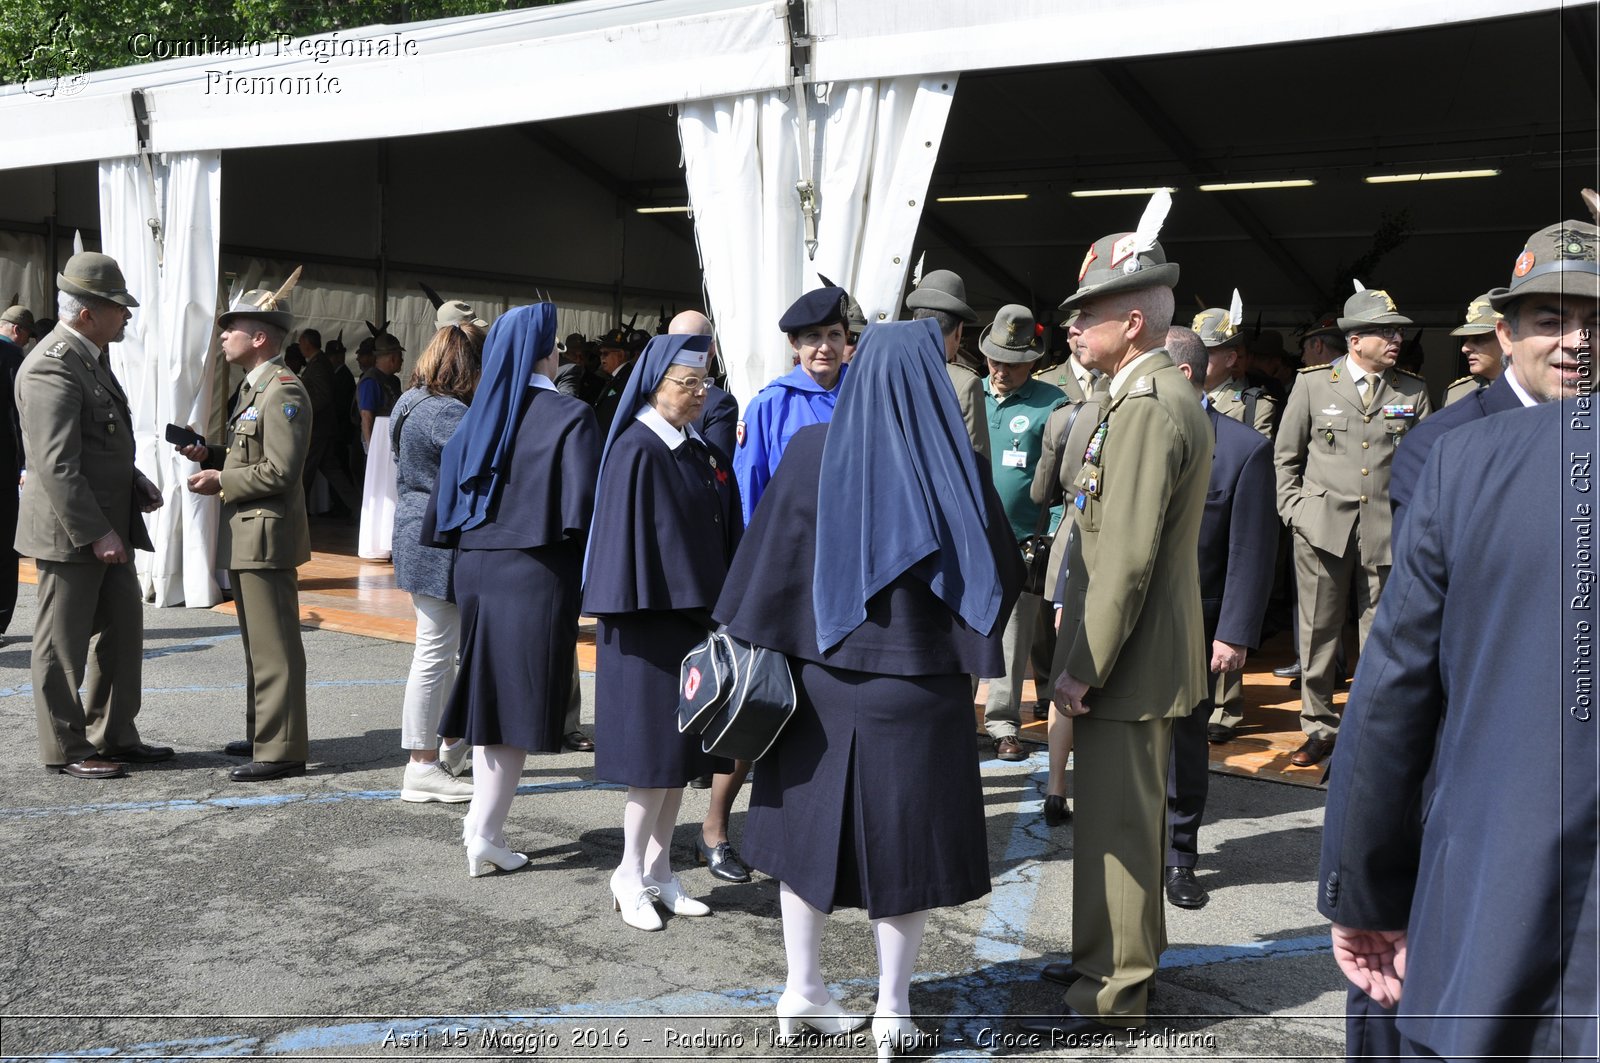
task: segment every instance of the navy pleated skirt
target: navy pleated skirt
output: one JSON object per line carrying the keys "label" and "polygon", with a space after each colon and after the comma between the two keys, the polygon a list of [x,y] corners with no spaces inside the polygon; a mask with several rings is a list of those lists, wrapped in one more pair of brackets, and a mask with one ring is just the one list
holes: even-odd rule
{"label": "navy pleated skirt", "polygon": [[843,907],[865,908],[874,919],[964,903],[989,893],[990,883],[983,797],[974,746],[974,720],[970,681],[966,675],[891,677],[834,668],[790,658],[798,696],[797,710],[771,751],[756,764],[741,852],[746,862],[784,883],[819,911]]}
{"label": "navy pleated skirt", "polygon": [[455,570],[455,591],[461,619],[460,668],[440,725],[440,735],[465,737],[472,745],[507,745],[535,752],[558,752],[561,748],[561,729],[570,692],[578,626],[582,547],[570,539],[555,545],[530,549],[459,550]]}
{"label": "navy pleated skirt", "polygon": [[598,780],[645,788],[679,788],[703,774],[730,772],[732,761],[703,754],[700,735],[681,735],[677,729],[678,684],[682,658],[708,634],[704,626],[674,611],[647,611],[599,617],[596,641],[595,773]]}

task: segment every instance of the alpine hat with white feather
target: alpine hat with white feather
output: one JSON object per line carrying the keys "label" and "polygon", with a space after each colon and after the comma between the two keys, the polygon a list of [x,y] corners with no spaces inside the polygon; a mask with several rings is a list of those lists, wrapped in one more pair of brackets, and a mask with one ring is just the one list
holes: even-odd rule
{"label": "alpine hat with white feather", "polygon": [[1095,242],[1085,256],[1078,277],[1078,289],[1060,304],[1060,309],[1071,309],[1090,299],[1105,295],[1162,286],[1175,287],[1179,277],[1179,264],[1168,262],[1157,239],[1172,202],[1170,193],[1163,190],[1153,195],[1134,231],[1108,235]]}
{"label": "alpine hat with white feather", "polygon": [[1343,313],[1337,320],[1338,327],[1346,333],[1377,325],[1408,326],[1414,324],[1412,320],[1400,314],[1395,303],[1386,291],[1366,288],[1359,280],[1354,280],[1355,293],[1345,302]]}
{"label": "alpine hat with white feather", "polygon": [[267,323],[287,331],[292,328],[294,319],[285,301],[286,297],[298,283],[303,267],[297,266],[282,286],[275,290],[256,289],[245,292],[238,297],[228,311],[218,318],[218,327],[227,328],[231,320],[237,317],[247,317]]}
{"label": "alpine hat with white feather", "polygon": [[1191,327],[1200,337],[1206,347],[1214,349],[1234,345],[1245,345],[1246,339],[1239,327],[1243,318],[1242,298],[1235,288],[1229,308],[1207,308],[1194,317]]}

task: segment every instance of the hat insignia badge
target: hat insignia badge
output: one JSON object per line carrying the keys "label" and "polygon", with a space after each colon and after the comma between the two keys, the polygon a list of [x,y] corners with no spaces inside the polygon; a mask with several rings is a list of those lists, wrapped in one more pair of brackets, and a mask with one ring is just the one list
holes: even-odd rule
{"label": "hat insignia badge", "polygon": [[1525,249],[1517,258],[1514,268],[1514,276],[1519,277],[1526,276],[1532,269],[1535,263],[1535,257],[1531,249]]}
{"label": "hat insignia badge", "polygon": [[1008,321],[1005,326],[1006,336],[1006,343],[1009,345],[1014,345],[1016,341],[1017,322],[1013,321]]}
{"label": "hat insignia badge", "polygon": [[1086,275],[1091,265],[1098,257],[1095,249],[1092,245],[1086,253],[1080,268],[1077,280],[1081,283]]}
{"label": "hat insignia badge", "polygon": [[1386,291],[1378,290],[1377,293],[1383,300],[1387,311],[1391,313],[1397,313],[1398,311],[1395,303]]}

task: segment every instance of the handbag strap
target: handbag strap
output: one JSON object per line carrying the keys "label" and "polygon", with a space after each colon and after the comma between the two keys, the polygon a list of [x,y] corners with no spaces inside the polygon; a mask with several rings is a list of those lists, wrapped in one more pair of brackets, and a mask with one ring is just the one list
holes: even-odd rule
{"label": "handbag strap", "polygon": [[[1060,436],[1051,477],[1049,482],[1053,485],[1057,484],[1064,457],[1067,442],[1076,419],[1084,403],[1075,403],[1070,405],[1068,418],[1065,427]],[[1050,512],[1054,504],[1045,504],[1040,506],[1040,510],[1033,533],[1035,537],[1042,535],[1048,524]]]}

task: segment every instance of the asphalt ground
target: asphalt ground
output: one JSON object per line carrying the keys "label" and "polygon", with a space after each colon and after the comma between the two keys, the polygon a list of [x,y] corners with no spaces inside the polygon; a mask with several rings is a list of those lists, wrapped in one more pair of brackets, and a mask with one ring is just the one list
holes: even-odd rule
{"label": "asphalt ground", "polygon": [[[410,645],[308,629],[312,763],[305,778],[235,785],[221,745],[243,735],[244,661],[234,619],[214,612],[147,608],[142,737],[178,748],[176,758],[108,782],[48,774],[39,766],[28,668],[34,600],[26,586],[0,660],[0,714],[12,739],[0,751],[0,1055],[3,1059],[297,1057],[419,1059],[872,1058],[869,1035],[776,1044],[772,1008],[785,980],[776,884],[765,878],[730,886],[693,867],[692,842],[708,793],[688,789],[676,842],[683,883],[715,909],[712,919],[669,918],[662,933],[633,931],[612,912],[606,878],[621,856],[621,789],[594,781],[592,755],[531,756],[506,834],[533,859],[523,871],[469,880],[459,831],[466,806],[400,802],[399,711]],[[1025,763],[1000,763],[974,740],[985,787],[993,891],[986,899],[932,913],[911,995],[920,1028],[936,1038],[921,1054],[936,1057],[1291,1059],[1343,1058],[1343,986],[1313,899],[1323,795],[1317,790],[1213,774],[1199,873],[1212,901],[1199,912],[1167,908],[1169,942],[1146,1035],[1111,1034],[1091,1047],[1026,1042],[1011,1017],[1055,1009],[1060,994],[1036,976],[1040,963],[1071,951],[1072,827],[1045,828],[1041,817],[1043,749]],[[823,969],[841,1001],[871,1012],[877,964],[865,913],[841,910],[828,924]],[[585,675],[586,721],[592,720],[592,677]],[[742,829],[744,798],[733,817],[735,843]]]}

